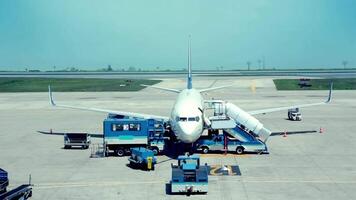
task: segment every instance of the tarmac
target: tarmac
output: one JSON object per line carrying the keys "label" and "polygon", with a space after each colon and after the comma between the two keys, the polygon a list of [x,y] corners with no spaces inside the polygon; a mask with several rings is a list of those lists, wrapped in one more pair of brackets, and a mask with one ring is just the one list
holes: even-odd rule
{"label": "tarmac", "polygon": [[[128,167],[127,157],[90,158],[91,150],[74,149],[70,150],[63,149],[63,136],[41,134],[36,131],[73,132],[101,133],[103,120],[107,114],[50,107],[47,93],[0,93],[0,167],[8,171],[10,180],[10,189],[27,182],[30,173],[33,185],[33,199],[205,199],[280,200],[309,199],[354,199],[356,195],[356,153],[355,149],[356,139],[355,129],[356,101],[356,91],[339,91],[333,91],[332,104],[301,109],[303,120],[299,122],[287,120],[287,111],[256,116],[265,126],[274,132],[293,131],[318,131],[311,133],[269,137],[267,143],[270,154],[248,154],[239,156],[232,154],[215,154],[202,155],[202,163],[206,163],[216,169],[209,178],[209,192],[205,195],[171,195],[166,193],[171,174],[171,163],[177,163],[174,159],[164,156],[159,156],[155,171],[147,171],[135,170]],[[232,84],[233,87],[204,94],[205,99],[220,99],[229,101],[248,111],[258,109],[324,101],[329,91],[276,91],[271,77],[201,77],[193,79],[193,86],[199,88]],[[54,91],[53,95],[57,103],[119,110],[169,116],[176,94],[147,88],[137,92],[79,92],[63,93]],[[186,85],[184,77],[170,78],[165,79],[157,85],[175,88],[184,88]],[[238,167],[238,173],[220,174],[219,169],[223,165]],[[100,143],[101,139],[93,139],[93,143]],[[322,127],[323,133],[319,132]]]}

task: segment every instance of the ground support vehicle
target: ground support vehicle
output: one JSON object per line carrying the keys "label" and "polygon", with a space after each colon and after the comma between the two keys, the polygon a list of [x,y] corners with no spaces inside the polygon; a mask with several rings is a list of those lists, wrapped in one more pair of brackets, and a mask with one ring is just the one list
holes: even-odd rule
{"label": "ground support vehicle", "polygon": [[156,156],[157,155],[165,150],[165,143],[167,139],[169,139],[170,138],[165,136],[167,135],[165,135],[167,131],[165,122],[163,120],[159,120],[149,119],[148,138],[148,148],[152,150]]}
{"label": "ground support vehicle", "polygon": [[83,149],[87,149],[89,146],[91,142],[90,135],[87,133],[65,133],[64,136],[64,148],[66,149],[74,147],[72,146],[77,146],[83,148]]}
{"label": "ground support vehicle", "polygon": [[154,151],[151,150],[146,148],[140,147],[136,148],[132,148],[131,151],[131,155],[128,159],[130,163],[130,166],[135,168],[138,167],[142,169],[149,170],[154,170],[155,166],[155,165],[157,162],[154,152]]}
{"label": "ground support vehicle", "polygon": [[153,151],[155,155],[157,155],[162,152],[164,151],[165,147],[165,143],[166,139],[162,137],[158,137],[154,138],[149,138],[149,147],[147,147]]}
{"label": "ground support vehicle", "polygon": [[170,183],[171,193],[184,193],[188,194],[195,193],[208,193],[208,165],[200,165],[200,157],[197,155],[192,155],[190,156],[178,156],[178,165],[172,165],[172,177]]}
{"label": "ground support vehicle", "polygon": [[5,193],[8,185],[9,185],[8,174],[6,171],[0,168],[0,194],[4,193],[4,191]]}
{"label": "ground support vehicle", "polygon": [[299,110],[299,108],[294,108],[296,109],[289,109],[288,112],[288,119],[294,121],[300,121],[302,120],[302,116]]}
{"label": "ground support vehicle", "polygon": [[19,200],[17,199],[25,200],[31,197],[32,195],[32,186],[30,182],[31,180],[31,176],[30,179],[29,184],[24,184],[17,187],[8,191],[7,190],[7,186],[9,185],[8,174],[6,171],[0,168],[0,199],[3,200]]}
{"label": "ground support vehicle", "polygon": [[236,128],[230,129],[225,129],[219,132],[219,131],[209,135],[205,136],[201,136],[194,144],[196,148],[204,153],[208,153],[212,151],[229,152],[234,152],[237,154],[242,154],[246,152],[257,153],[268,153],[268,150],[266,144],[260,140],[250,133],[248,133],[244,130],[238,126],[234,127]]}
{"label": "ground support vehicle", "polygon": [[3,200],[19,200],[17,199],[25,200],[31,197],[32,197],[32,185],[30,184],[24,184],[2,194],[0,194],[0,199]]}
{"label": "ground support vehicle", "polygon": [[163,135],[165,131],[164,122],[159,120],[151,119],[130,118],[126,117],[122,118],[115,118],[110,115],[103,121],[103,143],[105,156],[107,156],[113,152],[118,156],[123,156],[130,153],[132,148],[139,147],[143,147],[151,149],[156,155],[161,151],[163,151],[165,137],[164,139]]}

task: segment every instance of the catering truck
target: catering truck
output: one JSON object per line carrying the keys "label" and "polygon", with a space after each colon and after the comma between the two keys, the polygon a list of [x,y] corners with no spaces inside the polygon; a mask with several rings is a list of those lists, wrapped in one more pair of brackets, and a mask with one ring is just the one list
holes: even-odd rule
{"label": "catering truck", "polygon": [[113,117],[110,115],[103,121],[103,127],[104,137],[103,137],[105,156],[107,156],[113,152],[118,156],[123,156],[130,153],[132,148],[139,147],[144,147],[152,150],[156,154],[163,150],[164,146],[164,139],[163,135],[165,130],[163,123],[165,122],[153,119],[129,118],[125,117],[123,118],[119,118]]}

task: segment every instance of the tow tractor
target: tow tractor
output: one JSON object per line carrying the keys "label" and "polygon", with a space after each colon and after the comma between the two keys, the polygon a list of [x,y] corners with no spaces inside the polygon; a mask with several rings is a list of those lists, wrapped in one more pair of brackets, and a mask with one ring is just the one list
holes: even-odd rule
{"label": "tow tractor", "polygon": [[208,168],[207,164],[203,165],[200,165],[200,157],[197,155],[192,155],[190,156],[178,156],[178,165],[172,165],[172,178],[170,182],[171,189],[171,193],[184,193],[188,194],[195,193],[208,193]]}
{"label": "tow tractor", "polygon": [[65,133],[64,136],[64,148],[66,149],[71,148],[74,146],[78,146],[82,148],[83,149],[87,149],[91,143],[90,136],[88,133]]}
{"label": "tow tractor", "polygon": [[128,159],[130,163],[130,166],[135,167],[139,167],[143,169],[150,170],[154,170],[156,162],[156,158],[154,153],[155,152],[151,150],[146,148],[140,147],[136,148],[132,148],[131,151],[131,155]]}
{"label": "tow tractor", "polygon": [[288,119],[294,121],[300,121],[302,120],[302,116],[299,110],[299,108],[295,108],[293,109],[289,109],[288,112]]}

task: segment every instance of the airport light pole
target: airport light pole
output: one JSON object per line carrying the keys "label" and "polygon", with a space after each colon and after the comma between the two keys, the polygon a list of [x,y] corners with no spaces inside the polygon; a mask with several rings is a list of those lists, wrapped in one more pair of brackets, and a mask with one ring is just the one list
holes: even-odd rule
{"label": "airport light pole", "polygon": [[344,65],[344,69],[346,69],[346,67],[348,63],[349,62],[345,60],[343,61],[342,62],[343,67]]}
{"label": "airport light pole", "polygon": [[247,61],[248,71],[250,71],[251,62],[249,61]]}
{"label": "airport light pole", "polygon": [[259,70],[261,70],[261,62],[262,62],[260,58],[258,61]]}

